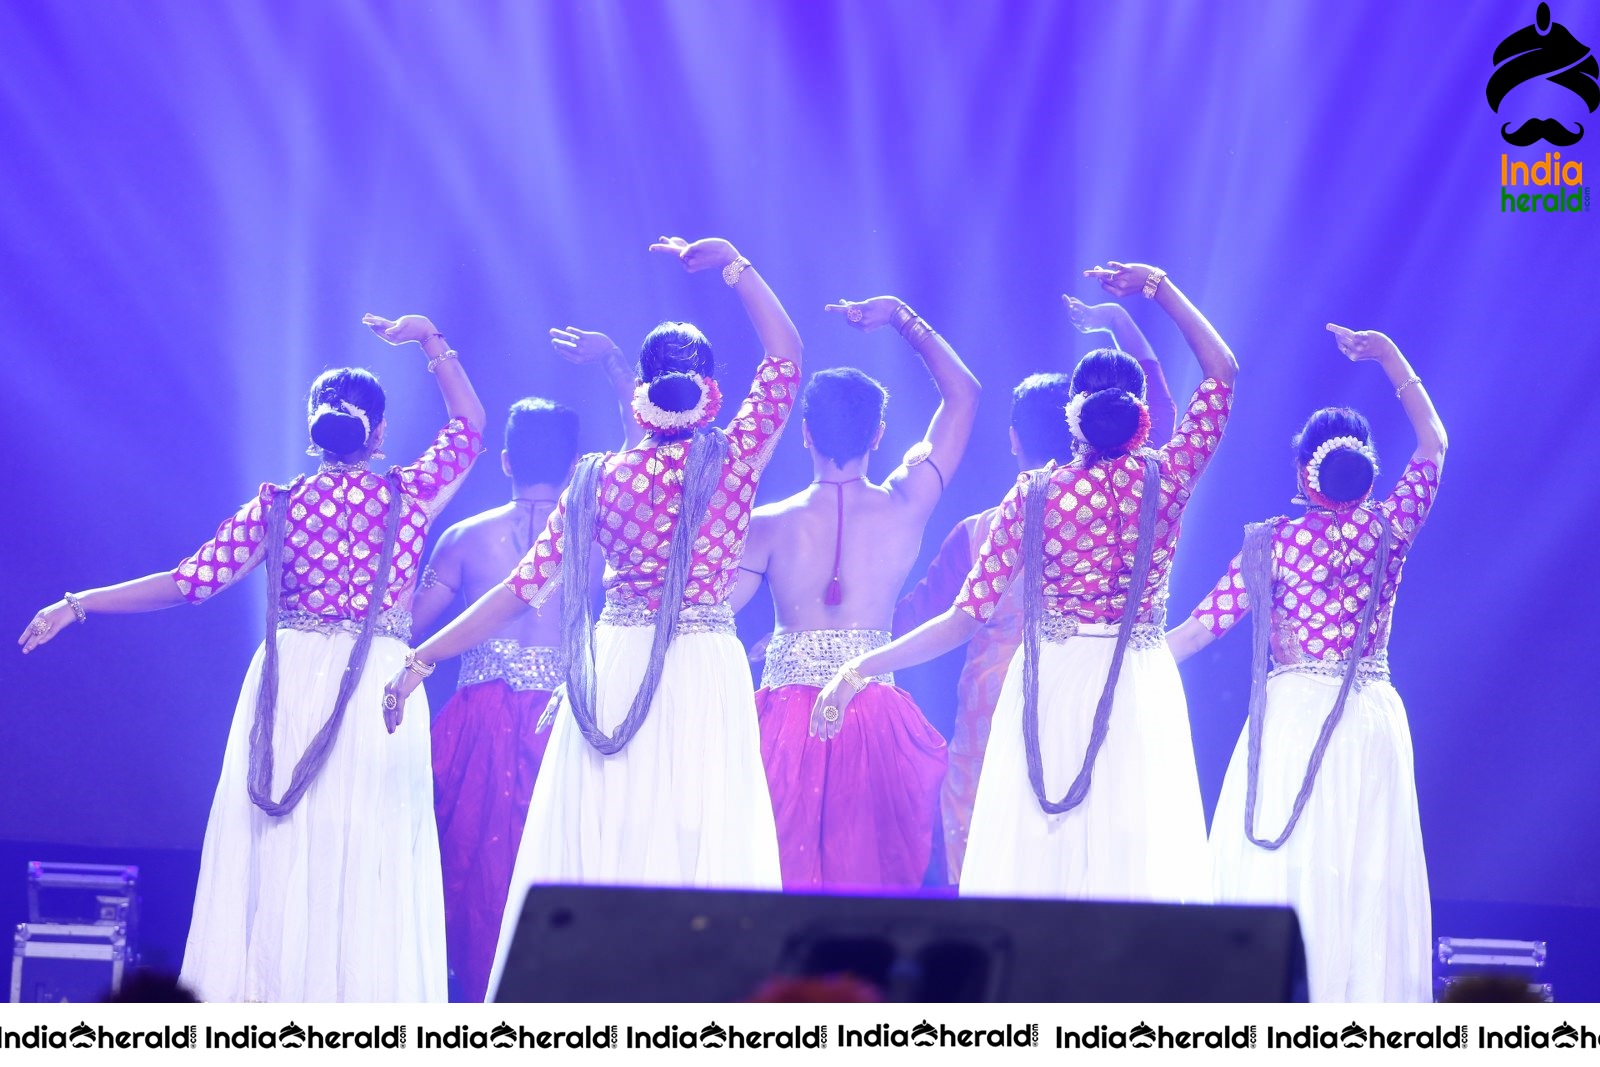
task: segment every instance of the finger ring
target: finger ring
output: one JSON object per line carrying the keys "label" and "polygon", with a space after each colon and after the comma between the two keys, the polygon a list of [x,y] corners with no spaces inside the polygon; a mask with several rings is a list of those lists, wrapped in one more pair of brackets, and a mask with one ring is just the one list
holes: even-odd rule
{"label": "finger ring", "polygon": [[864,312],[860,306],[849,306],[846,311],[846,317],[849,322],[854,323],[860,323],[864,318]]}
{"label": "finger ring", "polygon": [[831,723],[837,721],[841,715],[838,706],[828,705],[823,707],[822,712],[822,716],[824,720]]}
{"label": "finger ring", "polygon": [[42,617],[36,617],[30,625],[30,630],[34,635],[42,637],[50,631],[50,624]]}
{"label": "finger ring", "polygon": [[385,694],[383,704],[385,709],[392,711],[398,708],[399,703],[398,699],[394,693],[390,692]]}

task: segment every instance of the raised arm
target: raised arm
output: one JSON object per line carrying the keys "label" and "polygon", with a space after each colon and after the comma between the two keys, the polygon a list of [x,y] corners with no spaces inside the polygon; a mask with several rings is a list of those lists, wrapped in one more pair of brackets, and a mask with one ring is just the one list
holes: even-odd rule
{"label": "raised arm", "polygon": [[1409,362],[1387,335],[1377,331],[1356,331],[1330,323],[1325,328],[1333,334],[1341,352],[1354,362],[1373,361],[1384,370],[1395,389],[1414,431],[1417,444],[1412,458],[1418,461],[1430,461],[1441,468],[1448,443],[1446,431],[1431,398]]}
{"label": "raised arm", "polygon": [[1063,294],[1062,299],[1067,306],[1071,322],[1080,333],[1088,334],[1102,332],[1108,334],[1116,348],[1133,356],[1140,364],[1145,373],[1147,386],[1146,401],[1151,417],[1150,441],[1161,442],[1171,438],[1176,422],[1176,406],[1161,365],[1152,347],[1130,314],[1122,305],[1112,302],[1089,305],[1068,294]]}
{"label": "raised arm", "polygon": [[893,471],[884,484],[924,512],[931,511],[959,465],[968,442],[981,394],[981,385],[950,345],[903,301],[889,295],[858,302],[843,300],[824,309],[842,314],[850,324],[866,333],[891,324],[924,362],[941,397],[923,438],[926,447],[915,450],[923,455]]}
{"label": "raised arm", "polygon": [[1109,268],[1097,267],[1084,271],[1085,276],[1099,281],[1107,293],[1123,299],[1138,293],[1146,294],[1171,317],[1196,357],[1205,376],[1231,386],[1237,374],[1237,361],[1223,339],[1175,283],[1163,271],[1146,264],[1125,264],[1109,260]]}
{"label": "raised arm", "polygon": [[554,350],[570,362],[577,364],[599,363],[606,375],[618,404],[624,435],[623,451],[635,448],[644,440],[645,432],[633,415],[632,401],[637,382],[620,348],[605,334],[569,326],[565,328],[552,328],[549,332]]}
{"label": "raised arm", "polygon": [[428,359],[428,369],[435,374],[449,417],[462,419],[472,430],[481,432],[487,423],[485,410],[455,352],[429,319],[419,315],[406,315],[396,320],[390,320],[368,313],[362,320],[379,337],[394,346],[417,341]]}
{"label": "raised arm", "polygon": [[691,243],[680,237],[664,237],[650,246],[650,251],[675,256],[690,273],[711,269],[719,270],[725,282],[731,286],[739,297],[759,337],[768,357],[792,361],[798,367],[802,353],[800,337],[783,306],[756,269],[728,241],[718,238],[703,239]]}

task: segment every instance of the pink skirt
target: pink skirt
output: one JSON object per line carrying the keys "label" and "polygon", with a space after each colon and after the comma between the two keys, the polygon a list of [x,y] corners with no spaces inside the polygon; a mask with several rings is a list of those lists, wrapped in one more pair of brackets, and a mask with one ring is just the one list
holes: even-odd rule
{"label": "pink skirt", "polygon": [[819,687],[793,684],[756,692],[762,751],[776,823],[785,890],[912,888],[920,885],[929,862],[939,787],[946,768],[946,744],[904,690],[874,681],[852,701],[842,731],[827,743],[809,736],[810,718]]}
{"label": "pink skirt", "polygon": [[514,691],[504,680],[482,682],[456,691],[432,725],[435,807],[443,872],[447,953],[450,966],[462,983],[462,993],[468,1000],[481,1002],[485,997],[513,871],[536,776],[551,732],[536,733],[537,724],[551,696],[546,690]]}

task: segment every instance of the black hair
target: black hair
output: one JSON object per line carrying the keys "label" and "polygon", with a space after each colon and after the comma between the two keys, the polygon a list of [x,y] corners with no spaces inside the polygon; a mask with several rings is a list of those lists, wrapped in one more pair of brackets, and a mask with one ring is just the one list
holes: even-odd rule
{"label": "black hair", "polygon": [[[308,398],[308,412],[310,433],[313,443],[332,456],[344,456],[358,452],[366,443],[371,432],[376,430],[385,415],[385,393],[377,378],[365,369],[349,367],[326,370],[312,383]],[[365,426],[359,417],[341,408],[345,403],[361,410],[366,418]]]}
{"label": "black hair", "polygon": [[889,395],[880,383],[860,370],[846,367],[823,370],[812,375],[801,394],[801,412],[813,443],[822,455],[841,466],[868,453],[883,419]]}
{"label": "black hair", "polygon": [[642,345],[637,367],[639,380],[649,384],[648,396],[651,402],[666,411],[689,411],[700,401],[700,387],[688,376],[692,373],[707,379],[715,378],[715,359],[710,343],[702,332],[691,323],[662,322],[648,334]]}
{"label": "black hair", "polygon": [[1141,409],[1135,398],[1141,402],[1145,397],[1146,379],[1142,368],[1134,357],[1117,349],[1101,348],[1087,353],[1077,364],[1072,377],[1072,394],[1088,393],[1079,417],[1080,429],[1090,445],[1098,452],[1110,456],[1120,455],[1123,447],[1138,431]]}
{"label": "black hair", "polygon": [[1052,460],[1064,463],[1072,457],[1073,439],[1063,413],[1073,394],[1069,376],[1059,373],[1036,373],[1023,380],[1013,391],[1010,424],[1015,431],[1024,456],[1030,460],[1043,463]]}
{"label": "black hair", "polygon": [[1334,503],[1348,503],[1362,500],[1371,490],[1377,474],[1376,452],[1372,445],[1370,425],[1364,416],[1352,409],[1339,407],[1318,409],[1309,418],[1292,443],[1297,465],[1302,470],[1307,467],[1319,447],[1332,438],[1349,436],[1360,441],[1374,454],[1372,459],[1352,448],[1339,448],[1325,456],[1319,468],[1319,492]]}
{"label": "black hair", "polygon": [[565,481],[579,452],[579,416],[572,408],[541,398],[529,397],[517,401],[510,409],[504,432],[504,444],[512,478],[521,485],[547,484],[558,485]]}

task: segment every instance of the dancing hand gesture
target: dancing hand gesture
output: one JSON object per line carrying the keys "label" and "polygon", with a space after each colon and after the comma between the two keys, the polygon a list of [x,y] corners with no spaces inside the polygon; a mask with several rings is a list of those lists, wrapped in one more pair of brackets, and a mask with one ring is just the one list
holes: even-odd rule
{"label": "dancing hand gesture", "polygon": [[384,714],[384,722],[389,733],[393,734],[403,721],[406,700],[422,681],[421,677],[409,669],[402,668],[385,687],[382,701]]}
{"label": "dancing hand gesture", "polygon": [[824,310],[843,314],[849,324],[864,332],[869,332],[888,324],[895,311],[905,303],[898,298],[891,296],[880,296],[861,301],[853,301],[842,299],[838,302],[826,305]]}
{"label": "dancing hand gesture", "polygon": [[691,243],[680,237],[663,237],[648,247],[650,251],[663,253],[676,257],[690,273],[710,269],[720,269],[740,258],[736,248],[728,241],[718,238],[706,238]]}
{"label": "dancing hand gesture", "polygon": [[825,742],[838,735],[842,730],[849,705],[859,693],[837,673],[815,701],[809,725],[809,734]]}
{"label": "dancing hand gesture", "polygon": [[1110,331],[1128,321],[1128,313],[1121,305],[1114,302],[1106,302],[1095,305],[1089,305],[1069,294],[1063,294],[1062,299],[1068,310],[1069,318],[1073,326],[1081,333]]}
{"label": "dancing hand gesture", "polygon": [[1157,269],[1149,265],[1137,263],[1125,264],[1114,261],[1108,261],[1109,267],[1096,266],[1083,272],[1085,277],[1098,280],[1106,292],[1120,299],[1141,293],[1152,272]]}
{"label": "dancing hand gesture", "polygon": [[1329,322],[1325,328],[1333,334],[1340,351],[1353,362],[1373,360],[1380,362],[1400,354],[1398,348],[1388,336],[1378,331],[1355,331]]}
{"label": "dancing hand gesture", "polygon": [[25,654],[51,640],[68,626],[77,621],[77,616],[65,599],[39,610],[22,633],[18,640],[21,650]]}
{"label": "dancing hand gesture", "polygon": [[438,331],[427,317],[419,315],[405,315],[396,320],[390,320],[370,313],[363,316],[362,321],[378,336],[393,346],[413,342],[422,342]]}
{"label": "dancing hand gesture", "polygon": [[608,336],[600,332],[586,331],[573,326],[563,328],[552,328],[549,332],[552,346],[558,355],[572,363],[582,365],[600,361],[612,353],[621,354],[620,349]]}

